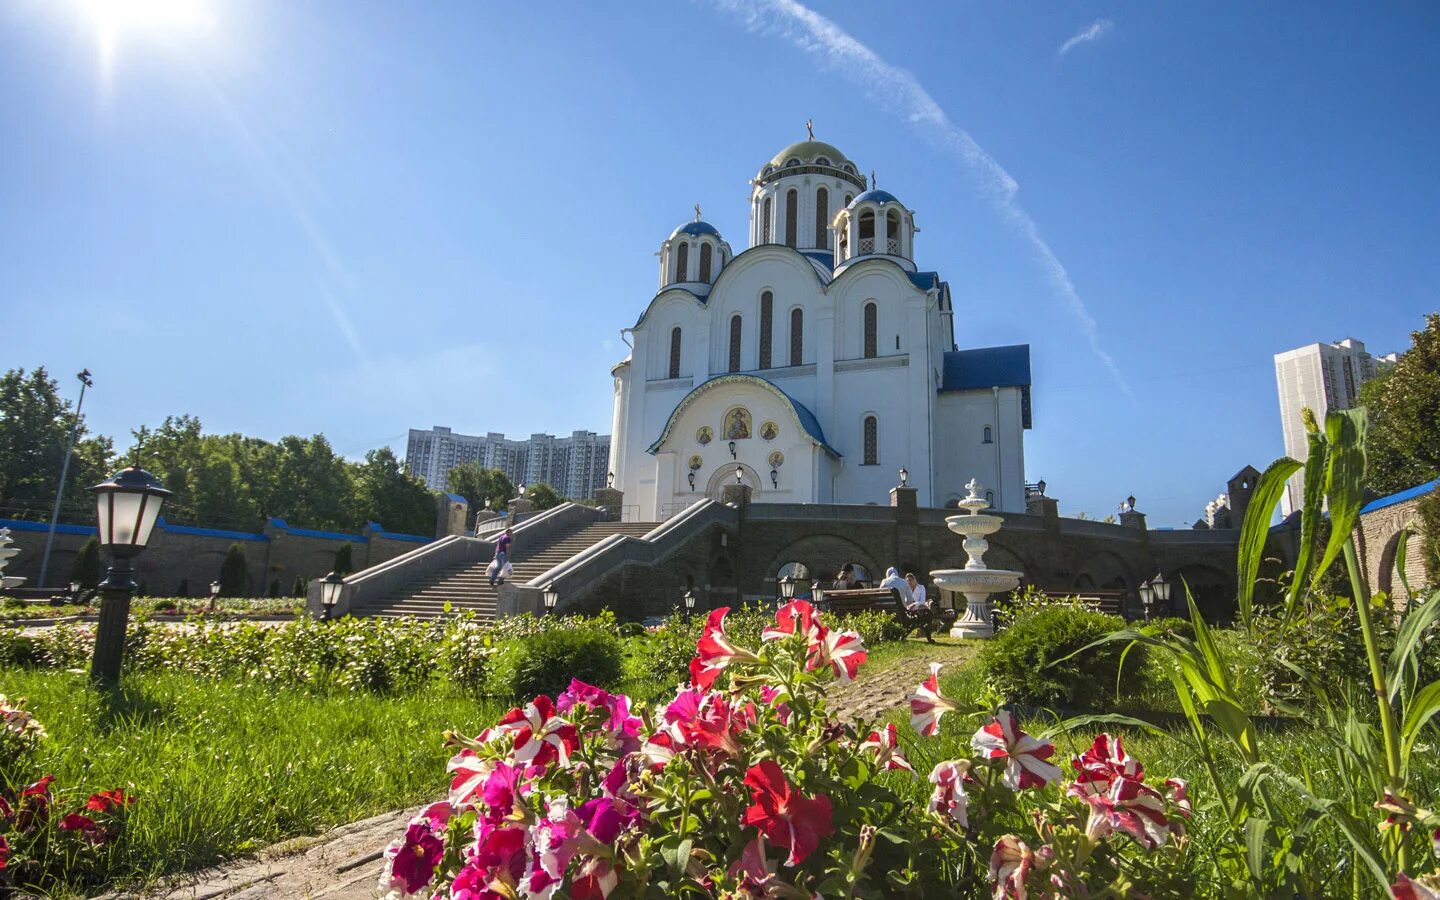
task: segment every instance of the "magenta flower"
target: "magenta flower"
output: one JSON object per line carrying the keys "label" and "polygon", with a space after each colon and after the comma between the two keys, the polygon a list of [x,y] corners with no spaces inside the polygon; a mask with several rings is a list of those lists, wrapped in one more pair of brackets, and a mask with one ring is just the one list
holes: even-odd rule
{"label": "magenta flower", "polygon": [[894,723],[887,723],[883,729],[873,730],[859,746],[859,750],[874,753],[876,765],[886,770],[899,769],[914,772],[913,767],[898,749],[898,730]]}
{"label": "magenta flower", "polygon": [[708,689],[723,670],[736,661],[748,663],[758,662],[760,658],[750,651],[736,646],[730,642],[724,631],[724,619],[730,608],[723,607],[710,611],[701,637],[697,642],[697,657],[690,662],[691,682],[700,689]]}
{"label": "magenta flower", "polygon": [[788,724],[790,715],[790,707],[780,698],[789,696],[782,689],[764,684],[760,689],[762,702],[773,707],[781,724]]}
{"label": "magenta flower", "polygon": [[568,714],[577,707],[606,712],[606,718],[602,726],[606,736],[607,749],[623,754],[639,748],[639,732],[643,723],[639,717],[630,714],[630,699],[622,694],[613,694],[573,678],[571,684],[557,699],[556,705],[559,712]]}
{"label": "magenta flower", "polygon": [[444,835],[446,826],[453,811],[449,803],[443,801],[425,807],[409,824],[404,836],[387,847],[384,852],[385,863],[379,883],[380,889],[392,896],[405,897],[418,894],[430,885],[444,853]]}
{"label": "magenta flower", "polygon": [[940,663],[931,663],[929,676],[908,699],[911,710],[911,725],[920,735],[933,736],[938,732],[940,719],[944,713],[958,708],[956,704],[939,693],[938,676],[941,667]]}
{"label": "magenta flower", "polygon": [[802,600],[792,600],[779,608],[775,615],[775,625],[766,627],[762,632],[762,639],[766,641],[782,639],[798,633],[805,636],[808,647],[813,651],[815,646],[823,637],[827,630],[817,619],[814,608],[809,602]]}
{"label": "magenta flower", "polygon": [[560,886],[570,862],[576,851],[574,839],[581,827],[578,818],[570,811],[567,798],[563,795],[549,801],[545,817],[530,829],[531,852],[523,879],[527,892],[525,896],[548,900]]}
{"label": "magenta flower", "polygon": [[1440,900],[1440,875],[1434,874],[1422,878],[1418,881],[1413,880],[1406,874],[1400,873],[1391,888],[1394,900]]}
{"label": "magenta flower", "polygon": [[942,762],[936,765],[930,774],[929,781],[935,785],[927,808],[931,811],[959,823],[962,828],[968,827],[968,798],[964,791],[963,782],[970,763],[964,759]]}
{"label": "magenta flower", "polygon": [[804,861],[834,829],[832,804],[824,794],[809,799],[796,793],[777,764],[771,760],[765,760],[747,770],[744,781],[752,790],[752,803],[742,815],[741,825],[755,827],[777,846],[790,851],[786,865],[797,865]]}
{"label": "magenta flower", "polygon": [[2,835],[0,835],[0,872],[4,871],[8,865],[10,853],[10,846],[8,840]]}
{"label": "magenta flower", "polygon": [[994,887],[993,900],[1004,900],[1012,897],[1016,900],[1027,900],[1028,895],[1025,882],[1035,863],[1035,853],[1015,835],[1005,835],[998,840],[992,853],[989,869],[989,877]]}
{"label": "magenta flower", "polygon": [[1015,791],[1033,787],[1041,787],[1060,780],[1061,771],[1047,760],[1054,754],[1054,745],[1031,736],[1021,730],[1015,717],[1009,710],[1001,710],[990,723],[978,730],[972,738],[972,748],[985,759],[1007,759],[1007,765],[1003,781],[1006,786]]}
{"label": "magenta flower", "polygon": [[451,758],[447,765],[447,771],[453,773],[448,798],[450,802],[458,807],[469,807],[474,796],[481,788],[498,763],[497,759],[480,757],[473,749],[465,748]]}

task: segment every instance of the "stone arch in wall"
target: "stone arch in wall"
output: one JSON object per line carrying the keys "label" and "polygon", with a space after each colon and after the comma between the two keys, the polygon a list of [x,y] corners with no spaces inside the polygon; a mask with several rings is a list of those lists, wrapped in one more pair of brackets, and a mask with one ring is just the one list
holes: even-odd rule
{"label": "stone arch in wall", "polygon": [[814,578],[823,582],[829,582],[845,563],[858,563],[876,578],[883,574],[885,567],[878,567],[875,556],[850,539],[837,535],[811,535],[796,540],[773,552],[764,570],[768,576],[775,572],[784,564],[798,562],[808,567]]}
{"label": "stone arch in wall", "polygon": [[[1379,591],[1385,592],[1397,606],[1403,606],[1410,599],[1397,564],[1397,559],[1402,536],[1408,536],[1406,540],[1406,565],[1415,558],[1415,554],[1423,552],[1421,536],[1412,529],[1406,527],[1396,528],[1386,540],[1380,554],[1375,585]],[[1411,587],[1421,587],[1411,578]]]}
{"label": "stone arch in wall", "polygon": [[1228,574],[1217,567],[1201,563],[1191,563],[1179,567],[1173,572],[1165,572],[1165,578],[1172,584],[1170,610],[1155,609],[1155,615],[1176,615],[1188,618],[1189,614],[1186,592],[1188,588],[1202,614],[1210,622],[1228,622],[1234,617],[1236,606],[1234,573]]}
{"label": "stone arch in wall", "polygon": [[1136,581],[1130,566],[1116,553],[1106,550],[1101,550],[1087,557],[1074,578],[1071,586],[1078,589],[1131,591]]}

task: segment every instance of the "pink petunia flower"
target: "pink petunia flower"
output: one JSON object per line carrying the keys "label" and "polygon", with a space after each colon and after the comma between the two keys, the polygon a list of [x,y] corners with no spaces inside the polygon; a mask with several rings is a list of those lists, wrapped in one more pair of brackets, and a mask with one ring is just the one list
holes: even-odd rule
{"label": "pink petunia flower", "polygon": [[453,773],[448,798],[450,802],[458,807],[468,808],[499,761],[493,758],[482,758],[473,749],[465,748],[451,758],[447,765],[447,771]]}
{"label": "pink petunia flower", "polygon": [[119,788],[92,794],[88,799],[85,805],[87,811],[99,812],[103,813],[121,809],[135,803],[135,798],[125,794],[123,790]]}
{"label": "pink petunia flower", "polygon": [[762,632],[762,639],[766,641],[782,639],[799,633],[805,636],[808,646],[812,651],[828,630],[817,619],[814,608],[809,602],[802,600],[792,600],[779,608],[775,615],[775,625],[767,626]]}
{"label": "pink petunia flower", "polygon": [[930,774],[929,781],[935,785],[927,808],[931,811],[953,820],[963,828],[968,827],[968,799],[963,786],[963,782],[969,766],[969,760],[952,760],[937,764]]}
{"label": "pink petunia flower", "polygon": [[516,761],[541,768],[555,761],[563,768],[568,766],[569,756],[579,745],[578,733],[574,725],[555,715],[554,705],[548,696],[541,695],[522,708],[514,708],[504,715],[495,726],[495,732],[514,735],[513,756]]}
{"label": "pink petunia flower", "polygon": [[775,702],[780,698],[789,696],[780,688],[762,684],[760,690],[762,702],[773,706],[781,724],[788,724],[790,716],[790,707],[782,700]]}
{"label": "pink petunia flower", "polygon": [[525,896],[539,900],[549,900],[560,886],[576,848],[574,840],[581,827],[578,818],[569,810],[568,799],[563,795],[549,800],[545,816],[530,829],[531,851],[523,881],[527,892]]}
{"label": "pink petunia flower", "polygon": [[1096,737],[1091,746],[1074,761],[1074,766],[1077,772],[1090,771],[1103,774],[1107,777],[1126,777],[1144,779],[1143,765],[1125,752],[1121,738],[1103,732]]}
{"label": "pink petunia flower", "polygon": [[920,735],[933,736],[938,732],[940,719],[944,713],[958,708],[956,704],[939,693],[938,676],[941,667],[940,663],[931,663],[929,676],[908,699],[911,711],[911,725]]}
{"label": "pink petunia flower", "polygon": [[993,900],[1004,900],[1009,897],[1018,900],[1027,900],[1028,895],[1025,882],[1035,863],[1035,853],[1015,835],[1005,835],[998,840],[992,853],[989,869],[989,877],[994,887]]}
{"label": "pink petunia flower", "polygon": [[854,679],[860,665],[866,661],[868,654],[858,633],[851,631],[840,632],[829,630],[824,633],[811,656],[811,660],[807,667],[813,669],[827,664],[831,666],[837,679],[842,682],[848,682]]}
{"label": "pink petunia flower", "polygon": [[63,831],[74,831],[80,833],[88,843],[94,846],[100,846],[107,842],[112,837],[111,833],[89,817],[79,813],[68,813],[61,818],[58,828]]}
{"label": "pink petunia flower", "polygon": [[700,689],[708,689],[725,669],[734,662],[750,663],[759,662],[759,657],[751,651],[738,647],[731,643],[724,630],[724,619],[730,608],[720,607],[709,612],[701,637],[697,642],[697,657],[690,662],[691,682]]}
{"label": "pink petunia flower", "polygon": [[859,746],[859,750],[874,753],[877,765],[887,770],[899,769],[914,772],[913,767],[898,749],[898,730],[894,723],[887,723],[883,729],[873,730]]}
{"label": "pink petunia flower", "polygon": [[832,804],[825,794],[808,799],[795,792],[779,766],[771,760],[765,760],[747,770],[744,781],[752,790],[752,805],[742,814],[741,825],[755,827],[777,846],[790,852],[786,865],[798,865],[804,861],[834,829]]}
{"label": "pink petunia flower", "polygon": [[1001,710],[990,723],[978,730],[972,738],[972,748],[985,759],[1007,759],[1007,765],[1003,781],[1006,786],[1015,791],[1033,787],[1041,787],[1060,780],[1061,771],[1047,760],[1054,754],[1054,745],[1031,736],[1021,730],[1013,713],[1008,710]]}
{"label": "pink petunia flower", "polygon": [[383,853],[385,863],[379,882],[380,889],[387,892],[387,897],[406,898],[418,895],[430,885],[444,853],[444,831],[454,810],[448,802],[442,801],[425,807],[411,820],[403,837],[387,846]]}
{"label": "pink petunia flower", "polygon": [[1164,796],[1138,779],[1128,778],[1115,778],[1103,794],[1086,793],[1079,795],[1091,806],[1091,816],[1085,832],[1094,841],[1113,831],[1121,831],[1128,834],[1148,849],[1156,849],[1169,837],[1173,826],[1167,815],[1168,805]]}
{"label": "pink petunia flower", "polygon": [[0,835],[0,872],[4,871],[8,865],[10,853],[10,846],[8,841],[4,835]]}

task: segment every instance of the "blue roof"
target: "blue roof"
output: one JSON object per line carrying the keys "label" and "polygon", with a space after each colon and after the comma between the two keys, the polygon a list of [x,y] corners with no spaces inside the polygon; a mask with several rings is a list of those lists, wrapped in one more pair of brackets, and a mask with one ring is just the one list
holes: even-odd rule
{"label": "blue roof", "polygon": [[672,237],[682,233],[695,236],[702,235],[712,235],[719,236],[718,230],[712,225],[706,222],[697,220],[689,222],[679,227],[672,233]]}
{"label": "blue roof", "polygon": [[850,205],[852,207],[863,201],[873,201],[878,203],[899,202],[895,196],[886,191],[876,189],[872,189],[864,192],[854,198]]}
{"label": "blue roof", "polygon": [[1013,386],[1021,388],[1021,405],[1022,427],[1032,428],[1031,380],[1029,344],[947,351],[944,355],[943,370],[940,392],[971,390]]}
{"label": "blue roof", "polygon": [[1410,500],[1440,488],[1440,478],[1372,501],[1361,508],[1360,513],[1364,514]]}
{"label": "blue roof", "polygon": [[907,274],[912,283],[923,290],[929,290],[939,286],[940,280],[937,272],[930,271],[928,272],[911,272]]}
{"label": "blue roof", "polygon": [[827,443],[822,427],[813,412],[769,381],[756,375],[741,373],[728,373],[710,378],[689,392],[675,407],[656,441],[647,450],[654,455],[669,435],[680,413],[693,397],[715,385],[726,382],[740,382],[757,383],[769,389],[787,401],[804,431],[817,444],[828,453],[838,458],[842,455]]}
{"label": "blue roof", "polygon": [[828,269],[834,269],[834,256],[830,251],[819,249],[801,249],[800,252],[805,256],[821,263]]}

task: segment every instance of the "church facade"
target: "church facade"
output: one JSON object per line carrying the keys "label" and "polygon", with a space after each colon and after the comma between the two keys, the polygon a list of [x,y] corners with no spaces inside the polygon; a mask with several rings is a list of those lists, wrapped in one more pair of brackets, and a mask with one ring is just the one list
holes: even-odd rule
{"label": "church facade", "polygon": [[899,198],[869,186],[856,165],[833,146],[813,139],[788,146],[762,167],[751,183],[748,248],[737,254],[716,228],[697,217],[674,231],[661,245],[659,290],[624,336],[632,353],[612,369],[615,393],[610,472],[641,520],[660,520],[704,497],[718,498],[725,484],[746,483],[756,503],[885,504],[903,469],[922,506],[952,506],[973,476],[987,486],[996,509],[1025,511],[1023,432],[1031,427],[1029,345],[960,350],[955,343],[955,312],[948,282],[915,264],[915,215]]}

